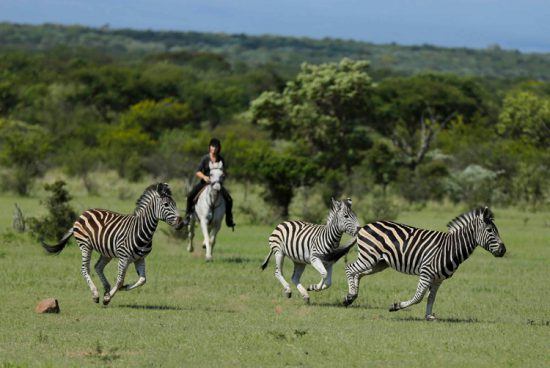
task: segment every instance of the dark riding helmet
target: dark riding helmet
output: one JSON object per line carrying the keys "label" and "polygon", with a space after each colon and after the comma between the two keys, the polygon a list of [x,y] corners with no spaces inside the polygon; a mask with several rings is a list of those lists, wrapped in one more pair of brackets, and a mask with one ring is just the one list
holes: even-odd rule
{"label": "dark riding helmet", "polygon": [[220,140],[216,138],[212,138],[209,143],[209,147],[213,147],[215,148],[217,153],[220,153],[221,151],[221,144]]}

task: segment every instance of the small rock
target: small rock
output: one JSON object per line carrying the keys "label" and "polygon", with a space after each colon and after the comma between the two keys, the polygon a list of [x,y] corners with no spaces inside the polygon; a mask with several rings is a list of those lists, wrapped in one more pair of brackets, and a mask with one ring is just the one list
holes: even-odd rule
{"label": "small rock", "polygon": [[39,302],[35,309],[36,314],[37,313],[59,313],[60,311],[58,300],[54,298],[49,298],[43,300]]}

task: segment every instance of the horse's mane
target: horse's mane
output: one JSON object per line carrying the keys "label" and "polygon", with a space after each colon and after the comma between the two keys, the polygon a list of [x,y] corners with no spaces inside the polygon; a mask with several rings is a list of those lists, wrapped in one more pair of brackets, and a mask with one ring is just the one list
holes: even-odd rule
{"label": "horse's mane", "polygon": [[[148,205],[151,198],[151,193],[154,192],[162,196],[172,196],[171,190],[167,184],[160,183],[156,183],[149,186],[145,189],[143,193],[136,202],[136,207],[133,214],[135,214],[140,210],[144,208]],[[160,189],[162,194],[158,193],[159,185],[161,186]]]}
{"label": "horse's mane", "polygon": [[458,216],[448,223],[447,226],[450,233],[455,232],[460,230],[470,223],[475,219],[483,215],[486,210],[486,215],[492,219],[494,219],[494,216],[490,209],[481,207],[475,209],[468,212],[462,214]]}

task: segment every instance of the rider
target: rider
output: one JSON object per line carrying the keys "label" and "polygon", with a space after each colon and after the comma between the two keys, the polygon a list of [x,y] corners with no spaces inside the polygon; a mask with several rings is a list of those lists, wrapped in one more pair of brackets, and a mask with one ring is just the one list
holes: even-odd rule
{"label": "rider", "polygon": [[[195,198],[201,190],[205,186],[210,182],[210,163],[214,163],[221,162],[223,167],[224,177],[227,175],[227,167],[223,158],[220,154],[221,150],[221,142],[216,138],[212,138],[209,143],[209,153],[203,156],[200,163],[195,176],[201,180],[198,184],[196,184],[188,195],[187,202],[186,215],[184,221],[184,225],[188,225],[190,221],[193,210]],[[235,225],[233,221],[232,208],[232,199],[226,188],[222,186],[221,193],[225,201],[226,207],[226,225],[234,229]]]}

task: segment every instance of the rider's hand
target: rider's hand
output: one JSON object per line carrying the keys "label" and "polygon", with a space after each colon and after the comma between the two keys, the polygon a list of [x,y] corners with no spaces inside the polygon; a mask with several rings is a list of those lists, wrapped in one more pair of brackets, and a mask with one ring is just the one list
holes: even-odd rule
{"label": "rider's hand", "polygon": [[204,176],[204,180],[206,183],[210,183],[210,177],[206,176]]}

